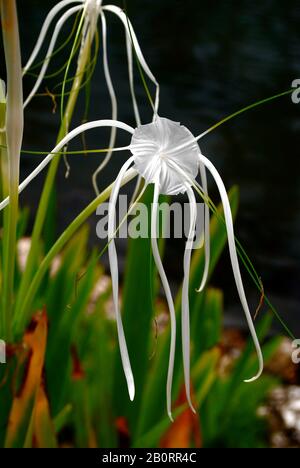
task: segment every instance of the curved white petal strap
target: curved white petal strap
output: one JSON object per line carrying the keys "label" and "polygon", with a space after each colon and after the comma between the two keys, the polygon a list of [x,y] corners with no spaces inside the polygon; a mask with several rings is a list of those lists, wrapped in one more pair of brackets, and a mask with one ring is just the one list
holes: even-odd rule
{"label": "curved white petal strap", "polygon": [[44,41],[49,28],[53,20],[58,13],[64,8],[69,5],[76,3],[80,3],[82,4],[85,0],[63,0],[53,7],[47,16],[44,22],[37,41],[35,46],[26,64],[23,69],[23,75],[25,75],[29,69],[39,53]]}
{"label": "curved white petal strap", "polygon": [[[103,12],[101,14],[102,30],[103,52],[103,59],[104,73],[106,82],[110,97],[112,110],[112,119],[117,120],[118,109],[116,96],[110,73],[108,61],[107,48],[107,25],[105,16]],[[97,177],[99,174],[106,166],[110,160],[112,155],[112,151],[109,151],[102,162],[94,173],[93,176],[93,183],[94,189],[97,195],[99,194],[99,190],[97,182]],[[114,148],[116,140],[116,128],[112,127],[109,144],[109,148]]]}
{"label": "curved white petal strap", "polygon": [[165,293],[170,313],[171,333],[171,337],[169,361],[167,383],[166,393],[167,395],[167,411],[170,419],[173,421],[172,414],[172,386],[175,356],[176,336],[176,317],[174,304],[169,284],[164,270],[157,243],[157,216],[158,210],[159,188],[158,183],[155,183],[151,219],[151,240],[153,256]]}
{"label": "curved white petal strap", "polygon": [[29,103],[38,89],[46,73],[58,36],[65,22],[74,14],[82,9],[82,5],[78,6],[71,8],[65,12],[57,23],[50,43],[44,62],[34,86],[24,103],[24,110]]}
{"label": "curved white petal strap", "polygon": [[[205,202],[205,216],[204,223],[205,221],[204,232],[204,238],[205,258],[205,262],[203,275],[201,283],[199,289],[196,291],[200,292],[203,291],[206,285],[208,277],[209,272],[210,258],[210,212],[208,204],[208,199]],[[200,170],[200,173],[202,189],[205,196],[208,197],[208,186],[207,182],[206,169],[203,163],[201,161],[199,166]]]}
{"label": "curved white petal strap", "polygon": [[119,287],[117,254],[114,240],[115,232],[115,216],[116,204],[122,180],[126,171],[133,162],[133,157],[130,157],[122,167],[114,184],[110,199],[108,215],[108,247],[109,261],[111,273],[112,283],[113,298],[117,327],[121,358],[124,371],[127,383],[129,395],[132,402],[133,398],[134,400],[135,390],[134,380],[129,357],[126,343],[119,305],[119,297],[118,293]]}
{"label": "curved white petal strap", "polygon": [[[203,275],[201,285],[197,291],[200,292],[203,290],[207,282],[209,272],[210,256],[210,214],[208,205],[205,202],[205,230],[204,234],[205,248],[205,263]],[[200,162],[199,168],[200,167],[202,186],[199,185],[196,180],[194,180],[173,161],[168,161],[169,165],[174,168],[183,179],[193,186],[199,187],[204,194],[204,196],[208,196],[208,190],[206,173],[205,166]]]}
{"label": "curved white petal strap", "polygon": [[263,373],[263,357],[259,342],[256,333],[247,301],[241,276],[235,243],[233,222],[230,205],[224,184],[217,170],[208,158],[201,154],[199,157],[201,161],[211,173],[217,185],[222,201],[227,232],[229,249],[233,272],[238,292],[245,314],[250,331],[254,342],[259,362],[259,370],[256,376],[246,381],[249,382],[256,380]]}
{"label": "curved white petal strap", "polygon": [[160,88],[158,83],[156,79],[150,69],[147,63],[141,50],[140,46],[133,28],[131,23],[122,9],[116,6],[112,5],[106,5],[101,8],[104,10],[109,11],[119,17],[123,24],[127,33],[132,41],[131,41],[136,54],[141,66],[148,77],[153,83],[156,87],[156,94],[154,108],[154,112],[156,116],[158,114],[159,102]]}
{"label": "curved white petal strap", "polygon": [[190,223],[188,236],[185,249],[183,265],[184,272],[184,276],[182,290],[182,339],[183,361],[186,395],[188,403],[193,412],[196,413],[191,400],[190,381],[190,324],[189,301],[189,280],[191,259],[191,255],[193,246],[193,242],[195,234],[195,229],[197,214],[196,200],[192,189],[187,184],[187,193],[189,201],[190,213]]}
{"label": "curved white petal strap", "polygon": [[[130,89],[131,94],[134,113],[135,117],[136,125],[138,128],[141,124],[141,120],[138,106],[136,96],[134,84],[133,62],[132,51],[132,45],[130,36],[125,30],[126,42],[127,57],[128,65],[128,69]],[[138,194],[141,184],[142,178],[139,174],[132,197],[131,202],[135,200]]]}
{"label": "curved white petal strap", "polygon": [[[65,136],[56,146],[52,151],[35,169],[19,186],[19,193],[21,193],[34,178],[49,164],[51,160],[55,157],[56,153],[60,152],[64,146],[77,136],[82,133],[88,130],[96,128],[105,127],[110,127],[114,126],[121,129],[126,131],[132,134],[134,133],[134,129],[128,125],[122,122],[111,120],[99,120],[83,124],[74,129]],[[9,204],[9,196],[0,203],[0,211],[4,208]],[[119,151],[128,150],[130,147],[123,147],[119,148],[114,148],[113,151]]]}
{"label": "curved white petal strap", "polygon": [[130,89],[131,94],[134,113],[137,127],[141,125],[141,120],[135,91],[134,80],[133,64],[132,47],[131,39],[129,34],[125,31],[126,41],[127,60],[128,64],[128,70]]}

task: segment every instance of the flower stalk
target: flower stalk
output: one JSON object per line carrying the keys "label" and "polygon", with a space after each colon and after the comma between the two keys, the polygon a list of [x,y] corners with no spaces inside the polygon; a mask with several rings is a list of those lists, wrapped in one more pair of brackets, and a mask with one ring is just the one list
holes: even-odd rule
{"label": "flower stalk", "polygon": [[2,297],[2,319],[1,334],[5,339],[10,340],[11,336],[11,324],[14,296],[14,278],[16,251],[17,229],[19,196],[18,192],[19,180],[20,156],[23,134],[24,121],[23,114],[23,101],[22,72],[17,9],[15,0],[8,1],[4,0],[0,0],[0,4],[2,32],[6,63],[7,77],[7,100],[5,122],[6,143],[7,147],[8,190],[10,201],[7,217],[7,225],[4,232],[4,256],[3,261],[4,267]]}
{"label": "flower stalk", "polygon": [[[0,145],[1,143],[0,152],[0,163],[1,179],[0,177],[1,185],[1,197],[5,198],[9,196],[9,190],[8,183],[9,179],[8,174],[8,156],[7,152],[6,129],[6,87],[4,81],[0,80]],[[2,310],[2,305],[1,303],[0,312],[0,337],[4,333],[5,323],[5,318],[4,314]],[[8,210],[4,210],[1,219],[3,227],[7,226],[8,218]],[[4,254],[3,244],[1,247],[1,263],[3,258]],[[3,276],[1,271],[1,278],[0,283],[2,289],[3,280]]]}
{"label": "flower stalk", "polygon": [[[4,198],[9,196],[8,177],[8,161],[7,152],[6,129],[6,87],[4,81],[0,80],[0,143],[1,145],[0,150],[1,172],[1,196]],[[5,211],[4,216],[6,215],[7,211]]]}
{"label": "flower stalk", "polygon": [[[38,209],[32,234],[31,248],[29,253],[25,270],[23,274],[16,305],[16,313],[18,314],[26,293],[30,284],[36,264],[36,252],[37,246],[40,240],[46,217],[50,199],[52,193],[56,175],[59,165],[61,159],[61,155],[57,155],[52,161],[48,171]],[[57,142],[60,142],[68,132],[68,129],[70,125],[84,77],[84,73],[90,58],[90,51],[93,38],[90,36],[86,41],[79,58],[77,68],[69,97],[67,103],[57,140]]]}

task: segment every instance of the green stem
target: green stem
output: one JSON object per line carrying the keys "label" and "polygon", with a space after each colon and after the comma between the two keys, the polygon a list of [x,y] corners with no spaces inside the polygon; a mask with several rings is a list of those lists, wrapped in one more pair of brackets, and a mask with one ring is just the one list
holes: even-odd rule
{"label": "green stem", "polygon": [[[6,132],[5,128],[6,118],[6,103],[5,92],[4,87],[2,81],[0,84],[1,88],[0,89],[1,96],[0,103],[0,141],[1,145],[0,152],[0,158],[1,180],[1,197],[2,199],[6,198],[9,194],[9,190],[8,183],[9,179],[8,174],[8,156],[7,151]],[[5,327],[5,315],[2,310],[3,304],[1,304],[0,311],[0,337],[2,337],[4,333]],[[3,230],[5,233],[5,226],[7,226],[8,214],[8,210],[4,210],[1,216],[1,222],[3,226]],[[4,250],[3,242],[1,242],[1,262],[5,255]],[[2,272],[0,268],[1,274],[1,286],[2,284]]]}
{"label": "green stem", "polygon": [[[73,45],[69,59],[66,67],[63,84],[62,85],[61,111],[61,119],[63,123],[66,115],[67,109],[64,113],[64,101],[65,87],[67,79],[68,74],[74,54],[77,48],[80,43],[79,39],[82,28],[84,22],[84,18],[85,12],[83,12],[80,21],[76,36]],[[79,56],[79,60],[75,78],[74,82],[75,82],[78,74],[78,72],[83,74],[90,56],[91,40],[93,35],[90,31],[89,36],[84,47],[84,51],[82,51],[82,55]],[[84,56],[86,51],[86,56],[84,59],[83,54]],[[80,84],[81,86],[82,79],[80,79]],[[68,108],[68,103],[67,106]]]}
{"label": "green stem", "polygon": [[214,130],[225,123],[234,118],[247,111],[254,109],[254,108],[272,101],[276,99],[290,94],[296,90],[293,88],[281,93],[272,96],[261,100],[251,104],[243,108],[224,118],[212,126],[201,135],[202,137],[207,134]]}
{"label": "green stem", "polygon": [[[46,217],[48,207],[56,175],[60,161],[62,155],[59,155],[53,159],[49,168],[41,197],[39,205],[31,238],[31,246],[27,261],[25,270],[23,274],[17,299],[15,313],[18,315],[22,306],[23,301],[29,287],[35,268],[37,260],[37,251]],[[81,57],[78,63],[76,74],[72,87],[57,140],[57,142],[61,141],[68,131],[69,126],[71,121],[80,91],[85,69],[88,63],[90,56],[90,50],[92,38],[90,38],[86,43],[84,48],[81,53]]]}
{"label": "green stem", "polygon": [[[8,179],[9,181],[8,172],[8,159],[7,150],[6,131],[5,127],[6,123],[6,107],[5,86],[1,79],[0,81],[0,157],[1,179],[1,197],[2,199],[6,198],[9,194]],[[6,213],[6,209],[4,213]]]}
{"label": "green stem", "polygon": [[17,10],[15,0],[8,1],[4,0],[0,0],[2,32],[6,63],[7,77],[6,133],[8,162],[8,185],[10,200],[7,217],[7,223],[4,234],[4,266],[3,270],[2,313],[2,336],[7,340],[11,340],[11,321],[13,308],[14,294],[14,281],[17,235],[17,227],[19,203],[18,189],[19,183],[20,152],[22,143],[24,122],[23,117],[23,103],[22,72]]}
{"label": "green stem", "polygon": [[[15,318],[13,329],[14,333],[18,336],[23,330],[27,322],[30,318],[32,304],[43,279],[50,267],[52,262],[62,249],[75,233],[97,208],[102,203],[108,199],[111,193],[114,184],[111,184],[81,212],[62,234],[47,254],[36,273],[31,283],[23,302],[19,314]],[[122,187],[136,177],[136,171],[133,169],[129,169],[125,175],[122,182]]]}

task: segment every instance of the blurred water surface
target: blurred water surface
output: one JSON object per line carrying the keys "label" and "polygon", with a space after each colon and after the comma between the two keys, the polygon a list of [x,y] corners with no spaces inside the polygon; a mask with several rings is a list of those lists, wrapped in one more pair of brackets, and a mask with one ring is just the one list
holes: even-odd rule
{"label": "blurred water surface", "polygon": [[[197,135],[225,116],[252,102],[289,89],[292,81],[300,76],[300,2],[292,0],[288,2],[263,0],[216,1],[206,0],[127,0],[128,10],[145,55],[154,73],[162,85],[161,115],[181,122]],[[219,169],[228,188],[238,183],[241,193],[241,204],[236,227],[238,236],[248,252],[281,314],[291,326],[295,334],[300,333],[299,308],[300,253],[299,160],[300,105],[293,104],[289,96],[246,113],[221,127],[200,141],[202,152],[209,156]],[[65,179],[65,167],[61,165],[58,181],[58,229],[62,230],[92,198],[91,175],[101,157],[70,156],[71,172],[69,178]],[[115,18],[107,13],[108,25],[109,60],[119,102],[119,119],[134,125],[128,84],[124,37],[124,31]],[[26,112],[24,148],[35,150],[49,150],[54,146],[59,124],[59,112],[53,115],[51,99],[36,97]],[[27,0],[18,2],[21,26],[22,51],[25,62],[34,44],[46,13],[57,2],[52,0]],[[241,314],[226,252],[221,261],[212,282],[226,290],[225,298],[231,322],[239,321]],[[92,99],[88,119],[110,118],[110,105],[103,75],[100,57],[92,83]],[[175,284],[180,278],[181,257],[177,255],[176,241],[167,243],[167,266]],[[116,153],[101,180],[102,188],[113,179],[126,156]],[[34,208],[39,198],[43,177],[39,178],[22,196],[22,202]],[[150,121],[151,110],[139,77],[136,73],[137,92],[144,122]],[[103,129],[87,134],[88,147],[107,147],[109,133]],[[38,157],[25,155],[22,161],[23,178],[37,163]],[[52,72],[68,59],[68,51],[59,54],[51,66]],[[72,126],[79,124],[83,117],[84,103],[83,99],[73,120]],[[257,292],[249,281],[249,292],[254,308],[259,299]],[[95,216],[92,220],[91,241],[96,245]],[[62,80],[62,76],[47,82],[50,90]],[[120,132],[118,139],[120,145],[129,143],[128,137]],[[33,79],[29,77],[25,79],[25,92],[29,91]],[[79,140],[69,148],[81,149],[83,143]],[[217,200],[217,193],[211,182],[212,199]],[[61,42],[73,25],[71,21]],[[123,2],[115,1],[120,7]]]}

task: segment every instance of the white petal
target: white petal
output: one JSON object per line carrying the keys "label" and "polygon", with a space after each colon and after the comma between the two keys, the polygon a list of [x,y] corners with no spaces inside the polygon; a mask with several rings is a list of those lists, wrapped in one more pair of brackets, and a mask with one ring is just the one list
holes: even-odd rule
{"label": "white petal", "polygon": [[63,0],[53,7],[47,16],[44,22],[37,41],[35,46],[23,70],[23,75],[27,73],[38,54],[42,46],[47,33],[50,26],[53,20],[58,13],[65,7],[74,3],[80,3],[82,4],[84,0]]}
{"label": "white petal", "polygon": [[131,23],[122,9],[116,6],[112,5],[103,5],[103,10],[109,11],[119,17],[123,24],[127,34],[132,38],[132,41],[135,52],[142,68],[146,74],[156,87],[156,95],[154,107],[154,112],[157,116],[159,105],[159,100],[160,88],[158,83],[156,79],[150,69],[147,63],[141,50],[140,46],[133,28]]}
{"label": "white petal", "polygon": [[110,199],[108,217],[108,245],[109,261],[111,273],[112,283],[113,299],[116,318],[120,351],[123,368],[127,383],[129,395],[132,402],[133,398],[134,400],[135,390],[134,380],[129,357],[124,332],[119,306],[119,297],[118,292],[119,288],[118,269],[118,263],[116,249],[114,239],[116,226],[115,225],[115,212],[117,199],[123,177],[129,167],[133,162],[132,156],[122,167],[114,184]]}
{"label": "white petal", "polygon": [[58,36],[65,22],[74,14],[82,9],[82,5],[71,8],[71,9],[64,13],[64,15],[60,19],[56,25],[45,59],[42,67],[38,77],[33,88],[24,103],[24,110],[31,100],[38,89],[46,73]]}
{"label": "white petal", "polygon": [[139,126],[141,125],[141,120],[138,106],[136,96],[134,84],[133,66],[132,47],[131,39],[129,34],[125,32],[126,36],[126,47],[127,53],[128,69],[129,79],[130,89],[132,100],[134,113],[135,117],[136,125]]}
{"label": "white petal", "polygon": [[[103,52],[103,59],[104,73],[106,82],[110,97],[112,110],[112,120],[117,120],[118,109],[116,96],[110,73],[107,54],[107,26],[106,19],[104,13],[101,13],[102,30]],[[112,151],[109,151],[102,162],[94,173],[93,176],[93,185],[96,193],[98,196],[99,192],[97,181],[97,177],[110,161],[112,155]],[[114,148],[116,139],[116,128],[112,127],[109,144],[109,148]]]}
{"label": "white petal", "polygon": [[[20,185],[19,188],[19,193],[21,193],[34,178],[46,167],[55,156],[55,153],[59,153],[65,145],[66,145],[73,139],[80,134],[88,130],[96,128],[105,127],[110,127],[114,126],[121,129],[126,131],[132,134],[134,133],[134,129],[126,124],[118,121],[110,120],[99,120],[83,124],[79,126],[67,134],[56,146],[52,151]],[[9,204],[9,196],[0,203],[0,211],[4,208]],[[119,151],[128,150],[130,147],[123,147],[119,148],[114,148],[114,151]]]}
{"label": "white petal", "polygon": [[213,176],[218,187],[223,205],[228,239],[229,249],[233,272],[238,292],[245,314],[246,318],[254,343],[258,357],[259,363],[259,369],[257,375],[251,379],[250,379],[245,382],[250,382],[259,378],[263,371],[263,357],[259,342],[256,333],[247,301],[241,276],[237,254],[236,250],[234,233],[233,222],[230,205],[224,184],[218,172],[210,160],[201,154],[199,158],[202,163],[206,166]]}
{"label": "white petal", "polygon": [[[206,285],[208,279],[210,260],[210,212],[208,204],[208,200],[205,203],[205,218],[204,235],[205,257],[205,263],[203,275],[201,283],[198,292],[203,291]],[[206,170],[204,164],[200,161],[200,170],[201,182],[204,195],[208,198],[208,187],[207,183]]]}
{"label": "white petal", "polygon": [[[201,292],[204,288],[207,281],[209,272],[210,256],[210,214],[208,205],[205,202],[205,230],[204,234],[205,250],[205,265],[202,279],[200,288],[196,291]],[[181,179],[186,181],[192,186],[198,187],[204,195],[208,196],[207,181],[205,167],[202,162],[200,165],[201,176],[202,182],[204,187],[202,187],[187,173],[176,163],[170,160],[169,164],[174,170]]]}
{"label": "white petal", "polygon": [[174,366],[176,339],[176,317],[174,304],[169,284],[162,264],[157,243],[157,213],[158,209],[159,187],[158,182],[155,183],[151,219],[151,238],[153,257],[165,292],[170,314],[171,330],[171,337],[168,372],[166,393],[167,395],[167,411],[170,419],[173,421],[172,414],[172,386]]}
{"label": "white petal", "polygon": [[184,260],[183,264],[184,272],[184,276],[182,290],[182,339],[183,359],[185,386],[188,403],[193,412],[196,413],[191,400],[190,381],[190,324],[189,301],[189,279],[190,271],[191,255],[195,233],[195,228],[197,213],[196,202],[193,190],[187,185],[187,194],[189,198],[190,216],[190,227],[184,255]]}

